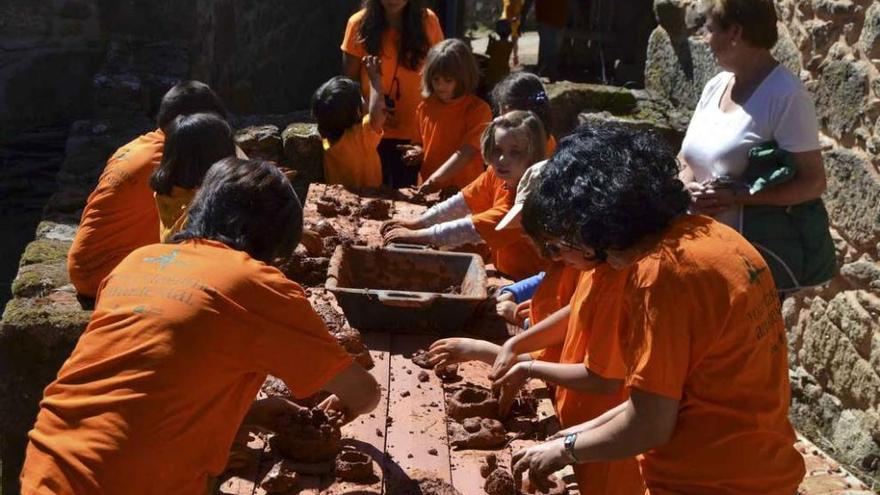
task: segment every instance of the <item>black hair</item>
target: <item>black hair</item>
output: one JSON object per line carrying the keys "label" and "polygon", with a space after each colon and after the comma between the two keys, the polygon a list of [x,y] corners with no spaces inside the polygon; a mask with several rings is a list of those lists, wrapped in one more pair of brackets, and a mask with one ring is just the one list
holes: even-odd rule
{"label": "black hair", "polygon": [[538,186],[527,196],[523,209],[522,225],[525,231],[539,244],[548,238],[563,239],[574,245],[592,247],[601,258],[607,250],[623,250],[631,247],[648,235],[662,231],[676,218],[686,212],[690,198],[678,176],[679,168],[675,155],[667,143],[655,133],[611,124],[584,125],[561,140],[555,153],[542,171]]}
{"label": "black hair", "polygon": [[492,99],[496,114],[500,114],[505,111],[516,110],[524,110],[531,111],[537,115],[549,135],[553,129],[552,114],[549,98],[541,81],[536,75],[526,72],[514,72],[507,76],[495,86],[492,92]]}
{"label": "black hair", "polygon": [[[398,52],[398,63],[411,70],[417,70],[427,54],[430,47],[425,28],[426,8],[423,0],[408,0],[402,12],[402,25],[400,41]],[[382,35],[388,26],[381,0],[364,0],[363,7],[366,11],[358,31],[358,41],[363,43],[369,55],[381,56]],[[392,68],[383,68],[383,70],[395,70]]]}
{"label": "black hair", "polygon": [[269,162],[261,160],[247,160],[231,157],[217,162],[208,172],[202,185],[190,206],[185,230],[175,235],[171,242],[178,242],[189,239],[203,239],[219,241],[233,248],[248,253],[252,258],[268,263],[282,256],[288,256],[295,248],[301,239],[303,224],[303,213],[301,204],[290,182],[276,166]]}
{"label": "black hair", "polygon": [[157,115],[157,126],[164,131],[169,124],[180,115],[186,115],[196,113],[214,113],[225,119],[229,117],[220,99],[207,84],[197,81],[186,81],[174,85],[163,97]]}
{"label": "black hair", "polygon": [[150,178],[150,187],[159,194],[170,195],[173,186],[192,189],[199,187],[208,169],[218,160],[235,154],[235,147],[232,129],[225,120],[213,113],[198,113],[178,116],[167,128],[163,154],[161,162]]}
{"label": "black hair", "polygon": [[329,141],[334,142],[341,138],[347,129],[360,122],[363,102],[360,84],[344,76],[337,76],[332,78],[319,87],[313,95],[311,102],[312,113],[317,122],[318,130],[321,136]]}

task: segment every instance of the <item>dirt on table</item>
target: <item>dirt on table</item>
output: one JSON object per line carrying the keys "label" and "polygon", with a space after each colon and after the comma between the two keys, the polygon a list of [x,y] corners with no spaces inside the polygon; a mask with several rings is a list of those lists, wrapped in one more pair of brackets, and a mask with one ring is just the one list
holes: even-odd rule
{"label": "dirt on table", "polygon": [[450,422],[448,428],[450,440],[450,444],[454,447],[461,449],[493,449],[501,447],[506,444],[507,440],[506,430],[500,421],[493,419],[472,417],[464,420],[460,423]]}
{"label": "dirt on table", "polygon": [[358,482],[370,482],[374,481],[375,475],[373,469],[373,458],[364,453],[354,450],[343,450],[336,458],[334,472],[337,478],[347,481]]}
{"label": "dirt on table", "polygon": [[338,216],[347,216],[351,214],[353,210],[352,206],[339,198],[327,195],[324,195],[315,202],[315,206],[318,213],[328,218],[332,218]]}
{"label": "dirt on table", "polygon": [[320,408],[302,408],[297,411],[281,418],[274,426],[275,434],[269,442],[272,450],[287,458],[302,462],[317,463],[334,459],[340,450],[341,431]]}
{"label": "dirt on table", "polygon": [[321,286],[325,283],[330,260],[326,257],[312,257],[307,254],[304,249],[298,249],[288,257],[277,261],[276,265],[288,278],[305,286]]}
{"label": "dirt on table", "polygon": [[365,201],[361,206],[358,213],[363,218],[374,220],[387,220],[391,218],[391,211],[392,207],[390,202],[379,199],[371,199]]}
{"label": "dirt on table", "polygon": [[298,474],[290,468],[288,464],[284,461],[280,461],[275,463],[266,475],[265,475],[260,483],[260,487],[268,494],[278,494],[291,492],[298,485]]}
{"label": "dirt on table", "polygon": [[448,416],[460,422],[468,418],[486,418],[497,419],[499,416],[499,403],[492,391],[484,387],[472,384],[465,384],[447,397],[447,412]]}
{"label": "dirt on table", "polygon": [[392,486],[389,486],[387,493],[397,495],[463,495],[455,487],[445,480],[434,478],[423,478],[414,480],[399,481]]}
{"label": "dirt on table", "polygon": [[487,495],[518,495],[515,485],[513,477],[509,470],[498,468],[492,470],[485,481],[484,488]]}
{"label": "dirt on table", "polygon": [[419,349],[413,353],[411,357],[412,362],[418,366],[425,369],[431,370],[435,367],[432,366],[428,360],[427,350],[423,349]]}
{"label": "dirt on table", "polygon": [[343,346],[356,362],[368,370],[373,368],[374,363],[368,349],[363,342],[361,333],[347,325],[344,316],[338,311],[327,301],[313,298],[311,302],[313,307],[317,313],[325,323],[330,333],[332,334],[339,344]]}

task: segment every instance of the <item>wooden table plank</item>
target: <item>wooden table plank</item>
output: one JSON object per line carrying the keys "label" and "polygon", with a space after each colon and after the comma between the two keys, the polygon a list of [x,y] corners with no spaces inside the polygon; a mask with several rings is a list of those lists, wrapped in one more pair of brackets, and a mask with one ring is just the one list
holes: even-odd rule
{"label": "wooden table plank", "polygon": [[427,347],[436,337],[428,335],[392,334],[391,338],[389,408],[389,416],[394,420],[388,425],[386,451],[389,455],[386,466],[386,493],[392,494],[399,491],[398,487],[406,485],[410,480],[427,477],[450,481],[450,467],[443,391],[438,378],[429,372],[429,381],[420,383],[418,376],[422,369],[412,363],[410,356],[418,349]]}

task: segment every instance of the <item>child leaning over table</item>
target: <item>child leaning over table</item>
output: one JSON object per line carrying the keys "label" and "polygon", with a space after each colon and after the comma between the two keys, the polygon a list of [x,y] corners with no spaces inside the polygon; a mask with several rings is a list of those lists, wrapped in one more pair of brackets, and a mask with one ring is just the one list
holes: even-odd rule
{"label": "child leaning over table", "polygon": [[317,122],[324,148],[323,161],[325,180],[326,184],[340,184],[346,187],[378,187],[382,185],[382,169],[377,147],[382,138],[386,115],[381,76],[381,63],[378,56],[365,56],[362,61],[370,80],[370,95],[368,107],[365,112],[361,88],[357,82],[342,76],[333,77],[319,88],[312,97],[312,112]]}

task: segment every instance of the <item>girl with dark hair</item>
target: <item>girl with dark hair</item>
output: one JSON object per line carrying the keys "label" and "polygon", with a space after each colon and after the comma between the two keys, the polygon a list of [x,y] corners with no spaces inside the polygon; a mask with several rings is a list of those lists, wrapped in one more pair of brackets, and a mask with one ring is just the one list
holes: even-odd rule
{"label": "girl with dark hair", "polygon": [[310,304],[303,289],[267,263],[280,253],[289,253],[300,236],[303,213],[292,186],[276,166],[268,162],[227,158],[212,166],[192,204],[186,230],[176,236],[174,244],[155,244],[133,251],[102,283],[92,319],[55,379],[46,389],[30,439],[21,476],[22,493],[94,494],[99,493],[204,495],[212,480],[223,471],[239,426],[244,422],[272,429],[277,421],[298,413],[301,407],[280,397],[253,402],[268,373],[281,378],[297,399],[325,390],[332,395],[319,405],[331,417],[347,421],[374,409],[381,396],[376,380],[341,348]]}
{"label": "girl with dark hair", "polygon": [[196,81],[185,81],[174,86],[163,96],[156,119],[157,128],[120,147],[108,160],[95,188],[87,199],[76,235],[67,257],[68,274],[79,295],[94,297],[100,283],[121,260],[135,249],[159,241],[158,216],[149,179],[162,160],[167,128],[178,116],[202,112],[215,113],[225,118],[226,112],[219,98],[206,84]]}
{"label": "girl with dark hair", "polygon": [[159,229],[161,242],[167,242],[173,234],[180,231],[185,223],[187,210],[208,169],[218,160],[236,154],[232,130],[226,121],[216,114],[199,113],[178,117],[167,126],[167,138],[164,155],[159,166],[150,178],[150,185],[154,192],[156,204],[159,214]]}
{"label": "girl with dark hair", "polygon": [[492,90],[492,98],[496,113],[501,115],[514,110],[530,111],[536,114],[543,124],[548,136],[547,151],[548,158],[556,149],[556,140],[552,133],[553,125],[552,112],[549,99],[544,86],[539,77],[532,73],[522,71],[510,74],[497,84]]}
{"label": "girl with dark hair", "polygon": [[[804,474],[803,459],[793,445],[796,439],[787,415],[790,398],[786,336],[773,277],[759,253],[734,230],[708,217],[687,214],[690,199],[678,177],[678,162],[666,143],[653,133],[611,126],[599,132],[584,128],[565,138],[543,172],[539,185],[525,200],[522,223],[526,231],[552,258],[594,273],[581,295],[594,302],[585,306],[588,324],[582,336],[588,359],[582,365],[588,374],[624,385],[626,396],[622,403],[596,418],[569,427],[545,443],[515,453],[511,462],[516,480],[526,472],[538,488],[545,488],[547,476],[565,465],[601,462],[637,456],[649,493],[707,493],[720,490],[733,494],[794,494]],[[498,388],[516,384],[530,372],[518,357],[560,341],[561,330],[552,328],[557,315],[507,341],[498,352],[491,375]]]}
{"label": "girl with dark hair", "polygon": [[482,156],[491,168],[453,197],[432,207],[415,220],[398,219],[387,222],[381,229],[386,242],[410,242],[452,247],[472,243],[485,243],[490,247],[495,268],[516,280],[538,273],[543,267],[542,261],[521,229],[496,230],[497,224],[513,205],[515,187],[527,169],[545,157],[546,136],[540,120],[532,112],[515,111],[493,119],[483,133],[481,143]]}
{"label": "girl with dark hair", "polygon": [[383,169],[383,180],[386,185],[397,188],[415,185],[418,176],[404,163],[402,145],[409,145],[418,132],[416,120],[416,109],[421,100],[420,89],[421,80],[420,71],[430,48],[444,38],[438,18],[432,11],[424,6],[423,0],[365,0],[362,9],[350,17],[341,47],[343,54],[343,75],[360,82],[365,99],[369,99],[369,77],[362,63],[363,57],[370,55],[381,57],[382,85],[388,116],[384,129],[383,138],[378,147]]}
{"label": "girl with dark hair", "polygon": [[461,188],[469,184],[483,172],[484,166],[479,151],[481,134],[492,117],[491,108],[474,93],[480,80],[476,61],[469,47],[459,39],[449,39],[439,43],[430,50],[424,67],[422,81],[422,95],[426,99],[418,105],[417,116],[419,131],[418,145],[410,147],[403,158],[418,171],[421,181],[420,192],[427,193],[449,186]]}
{"label": "girl with dark hair", "polygon": [[382,169],[377,147],[382,137],[386,115],[384,101],[381,92],[381,61],[377,56],[364,56],[364,64],[369,75],[371,87],[368,111],[364,112],[364,102],[359,84],[353,80],[343,76],[336,76],[321,86],[314,94],[312,100],[312,113],[317,122],[319,132],[323,140],[323,158],[324,180],[326,184],[341,184],[346,187],[380,187],[382,183]]}

